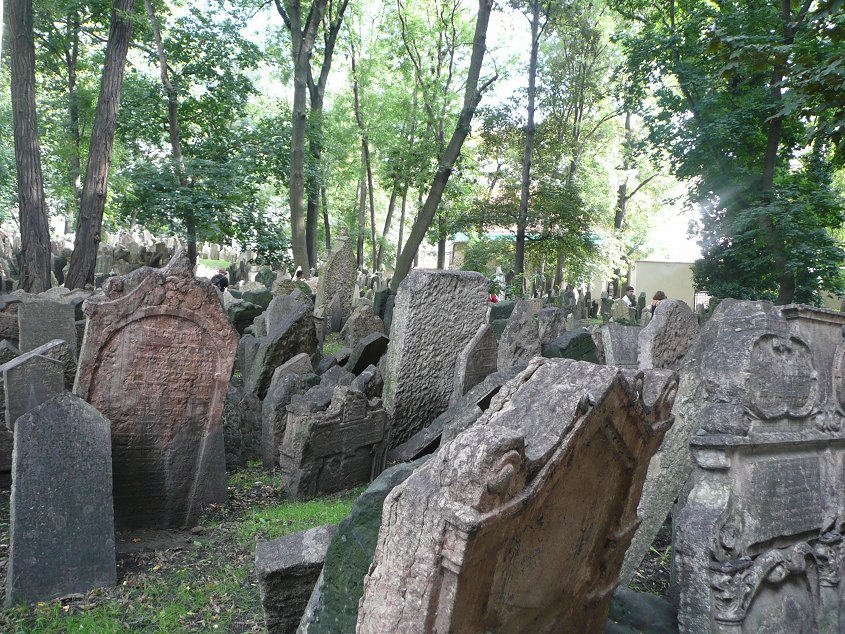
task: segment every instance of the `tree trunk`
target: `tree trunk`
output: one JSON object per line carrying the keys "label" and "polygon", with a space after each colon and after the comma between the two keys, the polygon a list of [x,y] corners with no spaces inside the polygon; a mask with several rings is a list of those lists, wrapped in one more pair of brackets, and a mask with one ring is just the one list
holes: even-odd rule
{"label": "tree trunk", "polygon": [[65,58],[67,69],[69,131],[71,151],[68,163],[69,180],[74,193],[74,204],[66,211],[66,220],[65,233],[71,233],[75,228],[75,223],[81,203],[82,193],[81,166],[81,138],[79,118],[79,101],[77,81],[77,75],[80,23],[78,13],[75,8],[68,18],[67,34],[71,44],[65,52]]}
{"label": "tree trunk", "polygon": [[358,218],[357,251],[357,266],[362,268],[364,261],[364,245],[365,225],[366,195],[366,186],[364,162],[362,156],[362,161],[359,182]]}
{"label": "tree trunk", "polygon": [[[776,273],[779,280],[779,289],[776,304],[783,305],[792,303],[795,292],[795,272],[788,269],[788,259],[783,237],[766,214],[761,214],[759,222],[769,250],[772,254]],[[764,157],[761,181],[761,195],[764,203],[771,203],[774,180],[783,128],[783,115],[777,114],[768,120],[767,145]],[[781,86],[787,71],[787,62],[785,58],[775,64],[770,82],[770,94],[775,106],[775,110],[779,112],[782,99]],[[783,43],[787,47],[793,43],[796,26],[792,25],[790,0],[781,0],[781,17],[783,29]]]}
{"label": "tree trunk", "polygon": [[[331,5],[329,5],[328,23],[324,29],[323,57],[317,82],[315,81],[309,67],[307,79],[310,98],[311,133],[309,137],[309,149],[313,165],[307,188],[308,192],[305,229],[309,262],[313,268],[317,268],[317,228],[319,216],[318,211],[318,195],[325,193],[321,163],[324,144],[322,139],[323,121],[323,109],[325,89],[333,58],[333,54],[345,11],[348,5],[348,0],[341,0],[333,17],[331,13]],[[330,245],[329,228],[326,214],[324,221],[326,229],[327,245]]]}
{"label": "tree trunk", "polygon": [[479,0],[479,7],[476,22],[471,59],[466,83],[463,108],[448,144],[438,160],[438,166],[427,198],[411,230],[407,243],[397,259],[397,267],[391,282],[391,291],[396,292],[399,285],[409,272],[415,255],[427,232],[436,214],[439,204],[464,141],[470,132],[473,117],[482,97],[484,91],[496,79],[496,75],[479,87],[478,83],[483,59],[486,49],[486,33],[492,6],[492,0]]}
{"label": "tree trunk", "polygon": [[525,143],[522,162],[520,206],[518,211],[515,256],[515,270],[517,274],[524,273],[525,255],[525,242],[531,181],[530,176],[533,152],[536,132],[535,119],[536,84],[537,64],[540,35],[540,0],[531,0],[531,46],[528,77],[528,90],[527,119],[525,129]]}
{"label": "tree trunk", "polygon": [[134,0],[115,0],[111,17],[110,30],[105,53],[105,62],[89,148],[88,161],[83,187],[76,237],[65,286],[69,288],[81,288],[88,284],[93,284],[98,247],[101,239],[101,228],[111,163],[113,142],[119,107],[126,57],[132,34],[132,20],[134,12]]}
{"label": "tree trunk", "polygon": [[400,186],[398,176],[394,176],[390,199],[389,202],[381,241],[379,243],[373,273],[377,272],[381,269],[384,247],[390,227]]}
{"label": "tree trunk", "polygon": [[[145,8],[150,22],[153,35],[155,41],[160,73],[160,78],[168,100],[168,128],[171,147],[172,157],[177,166],[180,187],[187,190],[190,186],[186,172],[182,149],[182,145],[178,113],[179,104],[177,92],[170,80],[166,57],[161,36],[159,24],[151,0],[144,0]],[[197,247],[196,219],[192,209],[187,209],[185,220],[188,254],[192,265],[196,265]]]}
{"label": "tree trunk", "polygon": [[291,223],[291,241],[295,265],[301,267],[306,278],[310,275],[307,238],[305,227],[305,164],[305,135],[307,122],[306,109],[308,78],[317,29],[322,19],[327,0],[313,0],[303,28],[301,0],[283,0],[275,0],[276,6],[291,35],[291,46],[294,71],[293,82],[294,91],[293,96],[289,190],[289,196]]}
{"label": "tree trunk", "polygon": [[[374,271],[377,257],[377,247],[374,204],[374,191],[372,168],[369,149],[368,136],[364,122],[360,104],[358,80],[354,44],[350,52],[350,56],[353,81],[353,100],[354,112],[361,141],[362,153],[362,158],[366,173],[370,215],[370,227],[373,264]],[[359,265],[363,264],[363,260]]]}
{"label": "tree trunk", "polygon": [[321,187],[320,190],[322,205],[322,212],[324,225],[325,239],[325,246],[327,252],[331,250],[331,230],[328,210],[326,190],[326,187]]}
{"label": "tree trunk", "polygon": [[394,264],[394,271],[402,248],[403,238],[405,225],[407,196],[409,188],[409,183],[406,182],[403,188],[400,217],[399,230],[396,253],[396,261]]}
{"label": "tree trunk", "polygon": [[31,0],[10,0],[7,11],[11,72],[11,91],[13,126],[19,207],[19,222],[21,234],[21,287],[24,291],[37,293],[51,288],[51,260],[49,226],[44,195],[37,125],[35,94],[35,61],[32,4]]}

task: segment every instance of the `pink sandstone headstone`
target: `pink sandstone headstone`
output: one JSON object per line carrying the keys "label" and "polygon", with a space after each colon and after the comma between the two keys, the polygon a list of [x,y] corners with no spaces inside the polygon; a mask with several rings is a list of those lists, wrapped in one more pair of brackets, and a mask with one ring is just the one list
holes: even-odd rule
{"label": "pink sandstone headstone", "polygon": [[186,253],[180,249],[165,269],[142,268],[122,277],[111,278],[103,284],[103,294],[92,296],[83,306],[88,319],[74,392],[96,407],[111,422],[115,517],[117,527],[158,528],[194,526],[205,503],[226,501],[223,437],[220,421],[226,392],[236,355],[238,335],[225,316],[216,290],[210,283],[196,279]]}

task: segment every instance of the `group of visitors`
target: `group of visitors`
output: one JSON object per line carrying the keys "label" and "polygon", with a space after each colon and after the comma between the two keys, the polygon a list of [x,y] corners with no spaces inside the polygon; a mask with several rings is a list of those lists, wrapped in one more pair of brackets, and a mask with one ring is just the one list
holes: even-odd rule
{"label": "group of visitors", "polygon": [[[635,290],[633,286],[627,286],[625,294],[622,298],[623,300],[629,308],[636,308],[637,302],[635,295]],[[656,308],[663,300],[667,299],[666,295],[662,290],[658,290],[653,296],[650,309],[652,316]]]}

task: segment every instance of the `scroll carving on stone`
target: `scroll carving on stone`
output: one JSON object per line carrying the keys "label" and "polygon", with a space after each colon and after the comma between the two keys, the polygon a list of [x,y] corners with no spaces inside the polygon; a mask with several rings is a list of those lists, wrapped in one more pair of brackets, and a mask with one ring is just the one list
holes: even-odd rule
{"label": "scroll carving on stone", "polygon": [[700,425],[690,444],[695,466],[688,495],[675,509],[674,576],[679,592],[679,623],[681,632],[838,632],[845,623],[842,576],[845,521],[845,433],[842,429],[843,333],[845,315],[803,306],[775,307],[767,303],[725,300],[702,333],[709,354],[695,357],[696,369],[706,379],[697,394],[684,396],[686,412]]}

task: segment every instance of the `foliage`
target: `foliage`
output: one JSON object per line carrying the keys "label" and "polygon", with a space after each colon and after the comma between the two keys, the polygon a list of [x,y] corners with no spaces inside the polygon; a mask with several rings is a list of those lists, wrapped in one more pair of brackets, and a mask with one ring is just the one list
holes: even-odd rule
{"label": "foliage", "polygon": [[507,237],[497,238],[480,237],[470,239],[465,246],[462,270],[479,272],[489,278],[493,277],[498,266],[505,272],[512,267],[514,247],[513,241]]}
{"label": "foliage", "polygon": [[784,23],[778,3],[710,2],[703,0],[682,0],[661,6],[644,0],[617,0],[611,4],[629,19],[628,30],[620,35],[627,55],[627,74],[634,89],[629,92],[629,107],[643,111],[653,145],[669,152],[673,173],[689,182],[690,202],[701,209],[699,232],[704,259],[695,266],[697,284],[717,294],[818,302],[823,291],[837,291],[841,286],[839,267],[844,254],[829,232],[842,224],[842,202],[830,188],[833,152],[840,126],[837,112],[814,114],[816,107],[844,98],[845,88],[835,81],[841,49],[833,45],[841,38],[841,18],[831,15],[829,3],[813,3],[804,14],[799,9]]}

